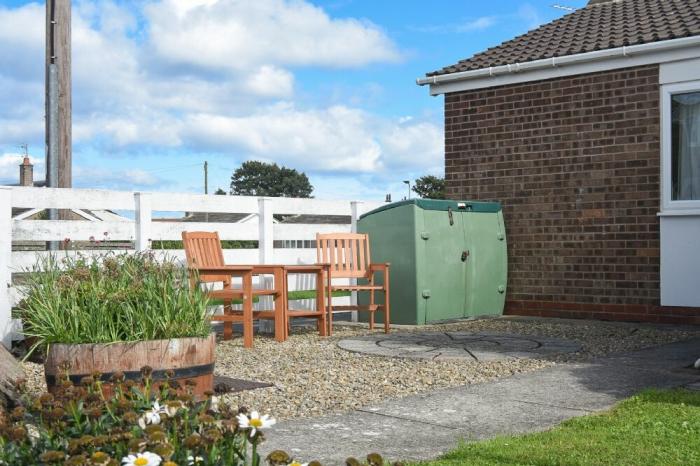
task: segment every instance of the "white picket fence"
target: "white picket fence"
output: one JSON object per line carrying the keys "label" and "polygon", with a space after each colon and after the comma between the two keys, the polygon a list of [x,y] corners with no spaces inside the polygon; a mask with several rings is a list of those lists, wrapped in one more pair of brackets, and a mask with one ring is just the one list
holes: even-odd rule
{"label": "white picket fence", "polygon": [[[64,241],[67,237],[73,243],[105,239],[105,232],[109,241],[134,241],[136,251],[150,250],[152,242],[162,240],[180,240],[182,231],[218,231],[222,240],[258,240],[258,249],[224,249],[225,261],[232,264],[261,263],[307,264],[315,261],[315,249],[291,249],[273,248],[273,240],[314,240],[317,232],[336,232],[353,230],[360,215],[381,205],[377,202],[347,201],[329,201],[313,199],[202,195],[183,193],[152,193],[119,191],[22,187],[0,187],[0,282],[7,286],[0,286],[0,341],[8,348],[19,323],[11,319],[11,309],[21,297],[21,290],[12,284],[12,275],[32,266],[45,251],[12,251],[12,243],[24,241]],[[12,208],[36,209],[75,209],[125,211],[133,211],[133,221],[40,220],[12,219]],[[242,223],[201,223],[153,220],[153,212],[196,212],[254,214],[249,221]],[[274,214],[295,215],[339,215],[352,217],[352,224],[305,224],[277,223],[272,219]],[[107,254],[107,250],[67,250],[60,254]],[[168,250],[161,253],[182,260],[184,255],[182,250]]]}

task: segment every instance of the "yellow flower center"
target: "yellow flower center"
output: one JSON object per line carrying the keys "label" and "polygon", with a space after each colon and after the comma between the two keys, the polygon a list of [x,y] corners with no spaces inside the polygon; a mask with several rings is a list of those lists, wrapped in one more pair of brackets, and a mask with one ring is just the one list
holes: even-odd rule
{"label": "yellow flower center", "polygon": [[249,423],[251,427],[255,428],[259,428],[262,427],[263,423],[261,419],[257,418],[252,418]]}
{"label": "yellow flower center", "polygon": [[133,464],[136,466],[147,466],[149,461],[145,458],[144,457],[140,457],[136,459]]}

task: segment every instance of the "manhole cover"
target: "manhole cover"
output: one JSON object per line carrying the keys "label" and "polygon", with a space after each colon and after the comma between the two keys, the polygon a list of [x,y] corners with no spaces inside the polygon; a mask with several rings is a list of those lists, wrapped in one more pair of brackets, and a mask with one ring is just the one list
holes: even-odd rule
{"label": "manhole cover", "polygon": [[415,333],[399,333],[374,335],[345,339],[338,342],[339,347],[350,351],[380,356],[438,360],[453,359],[464,359],[476,361],[488,361],[513,358],[535,358],[549,355],[579,351],[581,347],[578,343],[567,340],[543,337],[483,332],[479,333],[459,332],[419,332]]}

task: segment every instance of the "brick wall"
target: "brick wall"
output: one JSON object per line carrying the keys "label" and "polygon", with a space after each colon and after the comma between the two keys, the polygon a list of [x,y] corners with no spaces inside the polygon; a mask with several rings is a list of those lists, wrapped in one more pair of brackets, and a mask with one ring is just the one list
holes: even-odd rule
{"label": "brick wall", "polygon": [[659,308],[659,222],[657,217],[660,201],[660,132],[658,66],[654,65],[448,94],[445,98],[446,183],[449,197],[456,199],[497,200],[503,203],[509,246],[509,274],[507,312],[532,315],[700,323],[700,309]]}

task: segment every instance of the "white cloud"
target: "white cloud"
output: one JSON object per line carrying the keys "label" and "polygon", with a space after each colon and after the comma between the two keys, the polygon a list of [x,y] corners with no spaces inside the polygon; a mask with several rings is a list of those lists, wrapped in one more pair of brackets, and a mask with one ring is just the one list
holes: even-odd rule
{"label": "white cloud", "polygon": [[480,31],[488,28],[496,24],[496,17],[492,16],[484,16],[478,18],[474,20],[468,21],[460,25],[456,28],[458,32],[463,32]]}
{"label": "white cloud", "polygon": [[[17,153],[4,153],[0,155],[0,182],[4,184],[15,184],[19,183],[19,166],[23,161],[24,155]],[[34,166],[34,180],[38,181],[44,178],[43,174],[44,170],[43,159],[31,156],[30,157],[30,161]]]}
{"label": "white cloud", "polygon": [[96,167],[84,166],[74,166],[73,176],[77,185],[88,182],[88,186],[99,186],[103,188],[120,189],[129,189],[160,186],[164,181],[160,178],[146,171],[139,169],[134,169],[114,170]]}
{"label": "white cloud", "polygon": [[270,65],[263,65],[256,72],[248,77],[246,83],[249,90],[260,96],[264,96],[282,98],[286,98],[291,96],[293,92],[294,78],[292,74],[286,70]]}
{"label": "white cloud", "polygon": [[350,18],[344,19],[331,19],[324,10],[304,1],[272,0],[162,0],[145,6],[145,12],[148,19],[150,44],[165,63],[214,69],[245,70],[254,69],[261,65],[355,67],[377,62],[396,61],[401,57],[394,44],[379,27],[367,21]]}
{"label": "white cloud", "polygon": [[442,163],[443,141],[442,129],[432,123],[407,121],[403,118],[395,121],[377,117],[358,109],[336,106],[320,110],[299,110],[290,105],[276,105],[253,115],[240,117],[201,114],[192,116],[183,126],[182,139],[198,145],[204,145],[220,151],[238,152],[242,150],[252,156],[267,159],[320,171],[342,171],[369,172],[386,169],[421,167],[431,167]]}
{"label": "white cloud", "polygon": [[[130,7],[110,0],[95,2],[77,0],[73,6],[73,135],[75,158],[74,179],[79,183],[121,189],[138,186],[159,188],[165,181],[144,171],[79,166],[81,146],[106,161],[110,153],[123,150],[149,157],[165,151],[235,155],[237,163],[246,157],[270,160],[317,173],[369,173],[403,170],[423,171],[442,164],[442,131],[438,125],[407,115],[397,118],[379,116],[357,107],[377,105],[383,88],[370,82],[342,91],[337,99],[306,95],[306,105],[299,104],[292,67],[352,67],[401,59],[396,46],[378,26],[363,20],[332,18],[322,9],[302,0],[261,0],[257,2],[232,0],[162,0]],[[44,116],[43,88],[44,84],[44,7],[34,3],[11,9],[0,7],[0,60],[13,65],[0,67],[0,147],[13,147],[26,142],[43,148]],[[7,175],[16,180],[18,163],[14,162]],[[309,99],[340,103],[309,106]],[[132,166],[138,168],[139,159],[134,157]]]}
{"label": "white cloud", "polygon": [[517,14],[518,18],[526,23],[529,30],[535,29],[541,25],[544,21],[537,9],[530,4],[526,3],[519,7]]}

